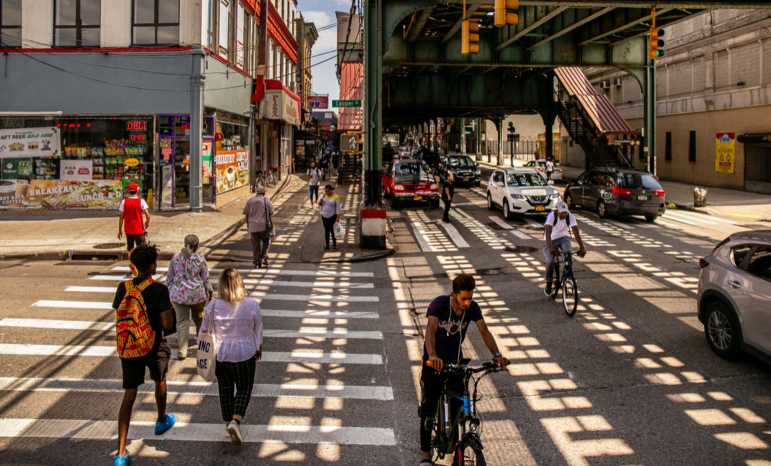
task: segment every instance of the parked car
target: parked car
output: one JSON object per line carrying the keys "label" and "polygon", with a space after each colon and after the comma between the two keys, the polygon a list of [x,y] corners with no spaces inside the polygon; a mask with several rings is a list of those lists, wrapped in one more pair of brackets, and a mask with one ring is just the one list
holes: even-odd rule
{"label": "parked car", "polygon": [[440,171],[440,180],[444,181],[447,175],[451,173],[455,175],[455,185],[469,184],[479,188],[481,181],[481,171],[476,163],[470,156],[462,155],[453,155],[442,158],[442,165],[444,169]]}
{"label": "parked car", "polygon": [[659,216],[666,212],[665,192],[654,176],[647,172],[628,169],[612,168],[599,168],[585,171],[574,181],[568,184],[564,191],[564,198],[569,208],[578,207],[596,210],[601,218],[605,218],[610,215],[637,215],[644,216],[647,221],[653,221]]}
{"label": "parked car", "polygon": [[[534,160],[536,161],[531,161],[525,164],[524,167],[536,169],[540,173],[546,178],[546,160]],[[555,162],[550,180],[555,180],[562,181],[562,169],[558,167]]]}
{"label": "parked car", "polygon": [[701,269],[698,287],[698,318],[704,325],[705,335],[710,348],[719,356],[732,360],[745,351],[771,364],[771,230],[735,233],[724,240],[705,258],[699,261]]}
{"label": "parked car", "polygon": [[434,169],[438,167],[441,160],[441,158],[437,152],[428,150],[423,152],[422,159],[430,168]]}
{"label": "parked car", "polygon": [[421,161],[413,159],[400,159],[389,165],[384,169],[383,178],[383,185],[386,196],[390,198],[391,208],[396,209],[406,202],[429,202],[435,208],[439,207],[440,196],[438,183],[427,164]]}
{"label": "parked car", "polygon": [[557,190],[551,186],[543,176],[535,170],[522,168],[517,169],[511,168],[498,169],[493,172],[488,183],[487,192],[487,202],[489,210],[494,210],[497,206],[501,206],[505,219],[512,219],[514,214],[536,215],[545,215],[555,209],[560,200],[560,196]]}

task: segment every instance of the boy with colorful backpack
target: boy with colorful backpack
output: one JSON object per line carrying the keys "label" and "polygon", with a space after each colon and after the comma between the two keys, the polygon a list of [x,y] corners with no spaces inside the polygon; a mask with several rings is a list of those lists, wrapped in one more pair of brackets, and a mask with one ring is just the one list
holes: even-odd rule
{"label": "boy with colorful backpack", "polygon": [[156,272],[158,253],[156,246],[143,244],[134,248],[130,256],[130,261],[137,271],[136,277],[118,285],[113,304],[116,314],[117,349],[121,364],[124,394],[119,413],[118,426],[119,448],[114,460],[114,466],[129,466],[130,460],[126,445],[131,415],[138,387],[144,383],[145,368],[149,369],[150,377],[155,383],[155,397],[158,415],[155,427],[155,435],[162,435],[174,425],[176,418],[174,414],[166,415],[166,376],[171,355],[171,351],[164,337],[164,331],[174,328],[173,310],[168,289],[164,284],[154,282],[153,277]]}

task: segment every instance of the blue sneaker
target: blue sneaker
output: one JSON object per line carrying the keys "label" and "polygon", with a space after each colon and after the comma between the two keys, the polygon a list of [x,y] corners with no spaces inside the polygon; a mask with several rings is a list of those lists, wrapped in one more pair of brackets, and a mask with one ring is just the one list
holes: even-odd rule
{"label": "blue sneaker", "polygon": [[155,435],[161,435],[163,434],[173,427],[176,421],[176,416],[173,414],[167,414],[164,422],[160,422],[156,421],[155,428]]}
{"label": "blue sneaker", "polygon": [[116,455],[114,458],[114,466],[129,466],[130,464],[130,460],[128,451],[126,451],[126,455],[124,456]]}

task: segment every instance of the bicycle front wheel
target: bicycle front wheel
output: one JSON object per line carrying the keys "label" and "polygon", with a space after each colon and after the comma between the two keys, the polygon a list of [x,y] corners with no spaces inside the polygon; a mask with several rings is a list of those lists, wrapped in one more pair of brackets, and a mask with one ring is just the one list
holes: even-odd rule
{"label": "bicycle front wheel", "polygon": [[568,316],[572,317],[576,312],[578,304],[578,292],[576,280],[572,275],[570,275],[563,278],[562,295],[563,306],[565,311]]}
{"label": "bicycle front wheel", "polygon": [[474,449],[469,443],[464,445],[456,450],[452,465],[455,466],[486,466],[486,462],[483,451]]}

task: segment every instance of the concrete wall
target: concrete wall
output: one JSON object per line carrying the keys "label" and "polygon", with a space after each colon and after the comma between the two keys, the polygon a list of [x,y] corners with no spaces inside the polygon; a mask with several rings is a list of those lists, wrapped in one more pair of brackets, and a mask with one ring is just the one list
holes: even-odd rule
{"label": "concrete wall", "polygon": [[100,39],[102,47],[123,48],[131,46],[132,37],[131,20],[126,21],[126,18],[132,18],[131,2],[123,0],[102,0],[101,5],[101,16]]}
{"label": "concrete wall", "polygon": [[[766,106],[716,111],[657,117],[657,174],[662,180],[675,181],[699,185],[744,190],[744,144],[735,142],[736,165],[734,174],[716,173],[715,168],[716,146],[716,133],[734,133],[738,135],[746,133],[759,133],[771,131],[771,107]],[[688,162],[690,131],[696,131],[696,162]],[[666,132],[672,132],[672,161],[665,161]],[[641,127],[643,123],[642,119],[628,121],[632,127]]]}
{"label": "concrete wall", "polygon": [[252,79],[230,68],[218,59],[207,55],[204,70],[206,76],[204,92],[204,102],[206,106],[213,107],[241,115],[250,109],[252,89]]}
{"label": "concrete wall", "polygon": [[24,0],[22,4],[22,46],[25,48],[48,48],[52,45],[53,37],[53,1],[49,0]]}
{"label": "concrete wall", "polygon": [[204,11],[203,0],[180,0],[180,44],[184,45],[203,44],[204,24],[203,20],[205,15],[208,16],[208,12]]}

